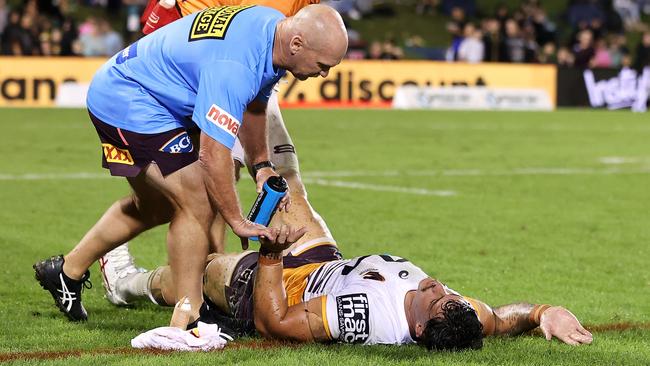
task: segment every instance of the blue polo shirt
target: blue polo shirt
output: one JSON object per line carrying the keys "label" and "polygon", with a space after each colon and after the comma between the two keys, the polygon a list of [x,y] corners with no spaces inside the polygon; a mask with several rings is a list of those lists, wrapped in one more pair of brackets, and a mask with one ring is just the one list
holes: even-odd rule
{"label": "blue polo shirt", "polygon": [[285,70],[273,68],[272,53],[276,24],[284,18],[283,14],[271,8],[256,6],[227,6],[215,8],[209,8],[178,20],[135,42],[114,56],[99,69],[91,83],[87,99],[87,107],[91,113],[107,124],[136,133],[155,134],[181,127],[190,128],[196,125],[204,132],[227,147],[232,148],[247,105],[254,100],[267,101],[276,82],[284,75]]}

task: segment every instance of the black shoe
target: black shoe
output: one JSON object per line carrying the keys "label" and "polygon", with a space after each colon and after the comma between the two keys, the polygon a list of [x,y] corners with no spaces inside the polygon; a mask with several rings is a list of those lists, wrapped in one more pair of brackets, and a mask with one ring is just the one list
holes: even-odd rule
{"label": "black shoe", "polygon": [[87,270],[80,280],[73,280],[66,276],[62,269],[64,261],[63,255],[59,255],[39,262],[33,265],[35,272],[35,277],[39,282],[43,289],[48,290],[54,299],[57,306],[71,321],[83,321],[87,320],[87,313],[82,304],[81,299],[81,293],[83,288],[92,288],[92,284],[89,279],[91,273]]}

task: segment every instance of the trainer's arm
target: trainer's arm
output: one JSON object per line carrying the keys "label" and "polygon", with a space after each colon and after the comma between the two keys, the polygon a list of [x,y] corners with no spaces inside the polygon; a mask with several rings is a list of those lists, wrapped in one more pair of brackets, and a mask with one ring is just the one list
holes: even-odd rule
{"label": "trainer's arm", "polygon": [[230,149],[201,132],[200,139],[199,162],[205,173],[204,178],[207,191],[212,201],[216,203],[218,211],[224,218],[229,225],[231,226],[244,220],[242,215],[237,193],[236,195],[234,176],[234,166]]}
{"label": "trainer's arm", "polygon": [[[255,279],[253,298],[254,304],[255,326],[259,333],[266,338],[283,339],[305,342],[318,341],[326,341],[330,339],[325,329],[322,311],[322,302],[326,298],[320,297],[288,307],[287,295],[284,288],[282,275],[283,271],[282,252],[274,252],[260,253],[257,272]],[[304,232],[304,228],[298,231],[301,237]]]}
{"label": "trainer's arm", "polygon": [[233,230],[240,238],[243,250],[248,248],[248,238],[253,236],[270,237],[271,233],[270,229],[258,224],[253,223],[243,217],[235,188],[234,171],[234,165],[232,159],[231,152],[228,148],[202,132],[200,138],[199,162],[204,171],[203,177],[208,195],[215,211],[221,214],[224,219]]}
{"label": "trainer's arm", "polygon": [[248,106],[244,116],[244,123],[239,131],[239,137],[246,154],[246,163],[250,166],[261,162],[270,160],[267,143],[268,130],[266,116],[266,103],[259,101],[253,101]]}
{"label": "trainer's arm", "polygon": [[574,345],[591,343],[593,339],[591,333],[584,329],[575,316],[568,310],[560,306],[540,305],[525,303],[516,303],[493,308],[480,301],[471,299],[472,305],[476,308],[479,315],[479,319],[483,325],[485,335],[501,335],[514,336],[531,330],[539,326],[548,341],[554,336],[568,344]]}

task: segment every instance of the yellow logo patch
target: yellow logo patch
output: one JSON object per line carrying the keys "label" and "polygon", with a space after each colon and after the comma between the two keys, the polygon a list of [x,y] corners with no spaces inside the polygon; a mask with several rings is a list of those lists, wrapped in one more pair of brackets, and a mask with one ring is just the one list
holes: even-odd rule
{"label": "yellow logo patch", "polygon": [[213,8],[209,8],[199,13],[195,18],[191,27],[188,41],[192,41],[204,39],[224,39],[228,28],[233,18],[239,13],[244,10],[254,6],[255,5],[249,5],[247,6],[225,6]]}
{"label": "yellow logo patch", "polygon": [[125,149],[121,149],[107,143],[102,143],[103,151],[105,157],[108,163],[116,163],[128,165],[134,165],[134,161],[129,151]]}

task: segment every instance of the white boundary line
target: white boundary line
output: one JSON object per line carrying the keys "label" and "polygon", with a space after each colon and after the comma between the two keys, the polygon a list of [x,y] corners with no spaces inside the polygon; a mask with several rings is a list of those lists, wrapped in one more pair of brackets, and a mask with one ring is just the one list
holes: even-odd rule
{"label": "white boundary line", "polygon": [[305,177],[302,181],[306,184],[310,184],[343,188],[377,191],[385,192],[406,193],[420,195],[427,195],[444,197],[453,196],[457,194],[455,191],[445,190],[431,190],[420,188],[415,188],[395,186],[370,184],[355,182],[332,180]]}
{"label": "white boundary line", "polygon": [[[400,171],[396,170],[372,171],[313,171],[302,173],[303,180],[316,184],[340,186],[355,182],[339,181],[319,182],[318,179],[335,178],[374,177],[411,177],[450,176],[494,176],[561,175],[611,175],[650,174],[650,166],[633,169],[625,169],[616,167],[600,168],[567,168],[537,167],[519,168],[507,170],[466,169],[450,170],[412,170]],[[14,174],[0,174],[0,181],[74,180],[120,178],[110,176],[109,172],[75,172],[73,173],[36,173]],[[242,174],[243,179],[249,179],[248,175]]]}
{"label": "white boundary line", "polygon": [[332,178],[336,177],[340,178],[353,177],[411,177],[450,176],[508,176],[561,175],[613,175],[636,174],[646,174],[650,173],[650,167],[635,169],[607,168],[603,169],[589,168],[548,168],[540,167],[520,168],[509,170],[464,169],[456,170],[439,170],[429,171],[425,170],[413,171],[315,171],[304,173],[302,176],[312,178]]}

